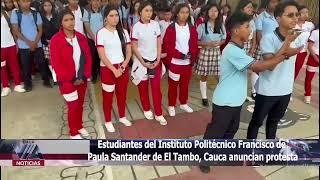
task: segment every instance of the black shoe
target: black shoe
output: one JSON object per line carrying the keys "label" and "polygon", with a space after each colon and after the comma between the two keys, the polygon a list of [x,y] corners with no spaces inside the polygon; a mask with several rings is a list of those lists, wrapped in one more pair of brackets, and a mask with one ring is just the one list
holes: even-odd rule
{"label": "black shoe", "polygon": [[201,172],[206,173],[206,174],[210,172],[210,166],[199,165],[199,168]]}
{"label": "black shoe", "polygon": [[57,84],[57,82],[54,82],[53,85],[56,86]]}
{"label": "black shoe", "polygon": [[209,106],[208,99],[202,99],[202,105],[208,107]]}
{"label": "black shoe", "polygon": [[32,91],[32,85],[25,85],[24,87],[27,93],[28,92]]}
{"label": "black shoe", "polygon": [[52,88],[52,86],[50,82],[51,81],[44,81],[43,84],[45,87]]}

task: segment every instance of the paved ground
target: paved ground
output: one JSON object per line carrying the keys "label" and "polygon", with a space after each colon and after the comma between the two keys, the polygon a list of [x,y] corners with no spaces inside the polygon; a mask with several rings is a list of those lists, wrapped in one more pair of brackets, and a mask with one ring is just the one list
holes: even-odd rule
{"label": "paved ground", "polygon": [[[250,179],[265,179],[270,180],[287,179],[298,180],[307,179],[311,180],[319,178],[318,167],[295,167],[279,166],[254,168],[250,167],[214,167],[209,175],[201,174],[196,167],[182,166],[96,166],[92,167],[55,167],[29,168],[23,167],[17,168],[1,167],[1,177],[6,180],[57,179],[66,180],[99,179],[108,180],[113,179],[117,180],[172,179],[214,179],[219,180]],[[116,106],[113,109],[113,121],[117,129],[117,133],[107,133],[103,125],[102,101],[100,84],[91,85],[88,90],[84,108],[84,127],[90,132],[91,138],[106,138],[110,139],[117,138],[137,139],[142,138],[186,138],[197,139],[201,138],[205,127],[210,118],[210,107],[204,109],[201,105],[200,94],[198,88],[198,78],[193,78],[190,89],[190,105],[196,112],[192,114],[183,113],[177,108],[178,115],[175,119],[167,117],[168,125],[164,127],[153,121],[144,120],[136,87],[131,84],[129,88],[127,107],[127,118],[133,121],[134,126],[129,128],[119,125]],[[1,99],[1,137],[9,139],[20,138],[36,138],[61,139],[68,138],[68,128],[66,118],[66,108],[57,88],[49,89],[40,86],[40,81],[36,79],[36,86],[34,91],[24,94],[13,93],[6,97]],[[318,73],[313,82],[313,97],[311,106],[303,103],[303,88],[304,70],[302,70],[296,83],[293,98],[285,117],[279,124],[278,138],[306,138],[319,139],[319,134],[319,78]],[[245,138],[246,131],[250,118],[253,106],[253,102],[248,102],[244,106],[239,130],[235,137],[240,138]],[[164,113],[167,114],[165,107],[167,107],[167,81],[163,79],[163,101]],[[208,88],[209,99],[216,84],[212,79]],[[264,128],[260,128],[259,138],[264,138]],[[200,121],[193,117],[202,117]]]}

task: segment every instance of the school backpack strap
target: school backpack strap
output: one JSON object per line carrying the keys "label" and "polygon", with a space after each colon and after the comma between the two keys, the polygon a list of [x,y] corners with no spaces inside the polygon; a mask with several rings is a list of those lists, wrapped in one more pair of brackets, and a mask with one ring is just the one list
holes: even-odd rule
{"label": "school backpack strap", "polygon": [[7,13],[8,12],[2,9],[1,10],[1,11],[8,24],[11,30],[11,24],[9,16]]}
{"label": "school backpack strap", "polygon": [[[21,24],[23,11],[22,13],[21,9],[17,9],[19,10],[16,10],[16,13],[18,21],[18,26],[20,30],[21,28]],[[35,24],[36,26],[38,32],[37,17],[38,19],[37,15],[37,11],[36,11],[32,9],[29,11],[31,11],[34,21]]]}
{"label": "school backpack strap", "polygon": [[91,21],[91,17],[92,11],[90,10],[88,10],[88,18],[89,24]]}

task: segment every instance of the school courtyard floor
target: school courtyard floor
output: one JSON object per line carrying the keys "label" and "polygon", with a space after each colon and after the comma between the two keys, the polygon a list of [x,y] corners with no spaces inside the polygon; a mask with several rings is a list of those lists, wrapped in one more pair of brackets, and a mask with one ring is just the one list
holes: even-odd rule
{"label": "school courtyard floor", "polygon": [[[275,166],[252,168],[254,167],[213,167],[210,174],[202,174],[197,167],[187,166],[89,166],[86,167],[1,167],[1,179],[8,180],[33,180],[37,179],[54,180],[81,180],[85,179],[96,180],[141,180],[150,179],[173,180],[235,180],[258,180],[262,179],[273,180],[314,180],[319,179],[319,167],[301,167]],[[138,94],[137,88],[130,83],[127,104],[127,118],[133,121],[133,127],[125,127],[119,123],[115,103],[113,110],[113,119],[116,129],[116,133],[108,133],[103,125],[104,121],[100,82],[94,85],[90,83],[84,106],[84,127],[90,132],[91,138],[112,139],[116,138],[131,139],[154,138],[184,138],[197,139],[202,138],[205,128],[210,119],[211,113],[211,107],[206,108],[202,107],[199,89],[199,80],[194,76],[190,88],[190,106],[196,111],[191,114],[183,113],[176,107],[178,115],[174,118],[166,117],[168,121],[168,126],[162,126],[155,121],[149,121],[144,119]],[[66,107],[57,87],[49,89],[43,87],[39,78],[35,78],[35,89],[29,93],[22,94],[12,93],[7,97],[1,98],[1,138],[6,139],[69,139],[66,117]],[[293,98],[286,114],[279,124],[277,134],[279,138],[319,139],[319,72],[315,77],[313,83],[313,97],[312,102],[309,106],[303,102],[304,89],[303,84],[305,68],[302,70],[295,84]],[[241,122],[236,138],[245,138],[247,128],[253,108],[253,102],[246,102],[243,108]],[[167,115],[167,80],[166,76],[162,82],[164,115]],[[216,85],[215,80],[210,80],[208,88],[209,100]],[[265,129],[260,128],[259,138],[265,138]]]}

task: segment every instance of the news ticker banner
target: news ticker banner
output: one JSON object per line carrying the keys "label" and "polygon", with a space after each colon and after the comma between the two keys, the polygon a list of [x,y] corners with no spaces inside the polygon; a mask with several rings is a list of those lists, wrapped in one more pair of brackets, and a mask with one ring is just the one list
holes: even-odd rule
{"label": "news ticker banner", "polygon": [[0,140],[0,166],[76,166],[98,165],[102,164],[107,165],[204,165],[234,166],[251,165],[309,165],[320,166],[320,141],[307,139],[301,140],[289,140],[285,139],[273,140],[223,140],[219,139],[211,140],[168,139],[150,139],[148,140]]}

